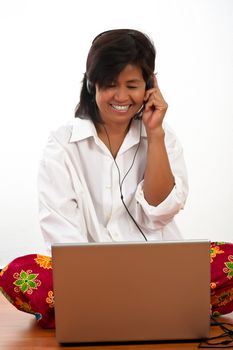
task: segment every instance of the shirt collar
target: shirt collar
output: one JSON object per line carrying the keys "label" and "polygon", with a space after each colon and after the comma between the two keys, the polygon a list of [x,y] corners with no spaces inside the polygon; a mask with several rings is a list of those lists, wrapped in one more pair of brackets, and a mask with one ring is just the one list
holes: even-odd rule
{"label": "shirt collar", "polygon": [[[97,132],[93,122],[91,120],[87,119],[76,118],[73,122],[72,134],[71,135],[70,142],[77,142],[86,139],[90,137],[98,138]],[[138,123],[142,123],[141,137],[147,137],[146,131],[144,125],[141,121],[136,120],[132,120],[132,121],[128,135],[128,137],[129,135],[132,143],[132,140],[138,140],[138,137],[140,129],[140,124]]]}
{"label": "shirt collar", "polygon": [[97,134],[96,129],[92,121],[88,119],[86,119],[76,118],[73,123],[72,133],[71,135],[70,142],[77,142],[90,137],[97,137]]}

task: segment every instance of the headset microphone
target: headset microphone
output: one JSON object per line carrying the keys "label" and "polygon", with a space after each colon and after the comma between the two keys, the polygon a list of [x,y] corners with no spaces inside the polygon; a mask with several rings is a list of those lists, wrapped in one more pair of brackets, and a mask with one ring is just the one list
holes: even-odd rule
{"label": "headset microphone", "polygon": [[145,108],[145,107],[144,103],[140,108],[138,112],[134,115],[134,119],[136,120],[140,120],[142,118],[143,112]]}

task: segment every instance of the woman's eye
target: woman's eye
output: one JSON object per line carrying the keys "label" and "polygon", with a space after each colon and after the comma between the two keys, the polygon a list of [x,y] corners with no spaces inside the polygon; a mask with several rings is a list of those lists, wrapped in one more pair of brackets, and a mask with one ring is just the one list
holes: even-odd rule
{"label": "woman's eye", "polygon": [[128,86],[128,89],[136,89],[138,87],[136,86]]}

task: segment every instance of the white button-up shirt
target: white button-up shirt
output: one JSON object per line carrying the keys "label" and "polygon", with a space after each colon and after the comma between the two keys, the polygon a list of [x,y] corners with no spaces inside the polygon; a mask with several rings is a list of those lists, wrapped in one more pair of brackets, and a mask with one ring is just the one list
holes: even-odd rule
{"label": "white button-up shirt", "polygon": [[[148,240],[166,240],[181,239],[180,233],[174,221],[174,217],[184,205],[188,190],[187,177],[182,148],[174,134],[168,126],[164,124],[165,134],[165,142],[170,164],[175,180],[175,186],[169,195],[162,203],[155,207],[148,204],[144,197],[143,190],[143,180],[146,162],[147,146],[147,137],[143,124],[140,133],[140,122],[134,119],[117,155],[116,160],[120,173],[120,181],[118,170],[110,151],[98,137],[94,124],[89,120],[76,118],[66,125],[51,133],[41,161],[38,178],[39,194],[39,215],[41,228],[49,253],[52,243],[126,241],[137,241],[145,239],[130,217],[122,203],[119,183],[130,169],[123,182],[122,191],[126,206]],[[141,141],[134,163],[132,164],[140,137]]]}

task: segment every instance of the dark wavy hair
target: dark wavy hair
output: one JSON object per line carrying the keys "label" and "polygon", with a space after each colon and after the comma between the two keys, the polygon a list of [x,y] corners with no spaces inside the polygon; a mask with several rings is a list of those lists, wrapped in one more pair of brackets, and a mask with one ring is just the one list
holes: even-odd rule
{"label": "dark wavy hair", "polygon": [[129,64],[135,65],[139,66],[142,70],[143,77],[146,83],[148,83],[154,71],[155,59],[156,53],[154,45],[151,39],[145,34],[139,31],[131,29],[114,29],[99,34],[93,41],[87,57],[86,66],[86,71],[82,82],[82,86],[80,94],[80,101],[75,110],[75,117],[91,119],[94,123],[100,123],[102,122],[95,99],[95,85],[98,84],[98,87],[103,88],[115,81],[121,71]]}

